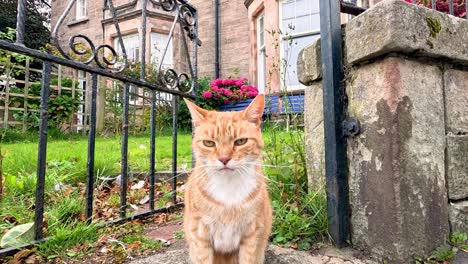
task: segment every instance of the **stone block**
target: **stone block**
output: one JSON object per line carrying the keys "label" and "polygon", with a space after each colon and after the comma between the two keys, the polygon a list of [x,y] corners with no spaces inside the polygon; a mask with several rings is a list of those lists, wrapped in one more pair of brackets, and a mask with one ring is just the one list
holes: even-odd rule
{"label": "stone block", "polygon": [[358,247],[368,250],[375,255],[392,263],[410,263],[414,256],[427,256],[438,246],[444,243],[449,232],[447,194],[445,182],[444,156],[445,142],[444,110],[442,76],[441,70],[436,66],[396,57],[389,57],[382,60],[355,68],[349,73],[347,85],[349,104],[349,115],[358,119],[362,126],[361,134],[348,140],[348,155],[352,234],[353,243]]}
{"label": "stone block", "polygon": [[325,179],[325,171],[324,136],[323,113],[323,92],[321,83],[316,83],[305,89],[304,115],[305,135],[306,149],[305,147],[306,155],[306,162],[308,177],[309,187],[314,188],[318,186],[323,186]]}
{"label": "stone block", "polygon": [[450,69],[445,72],[444,81],[445,79],[445,90],[447,118],[447,127],[450,132],[457,133],[464,132],[468,132],[468,91],[467,87],[468,79],[468,71],[463,71]]}
{"label": "stone block", "polygon": [[392,52],[399,52],[409,54],[417,53],[425,56],[451,59],[463,64],[468,64],[468,30],[468,20],[458,18],[433,10],[425,8],[399,0],[390,0],[381,2],[350,21],[346,27],[346,36],[345,40],[347,61],[352,64]]}
{"label": "stone block", "polygon": [[450,204],[450,209],[449,207],[450,213],[450,222],[452,230],[450,231],[455,232],[463,232],[468,233],[468,201],[461,201],[463,202],[451,203]]}
{"label": "stone block", "polygon": [[304,85],[308,86],[312,84],[312,82],[320,80],[322,76],[321,53],[320,38],[318,40],[306,48],[302,49],[298,56],[297,66],[298,76],[299,81]]}
{"label": "stone block", "polygon": [[448,135],[447,138],[447,171],[448,193],[449,199],[456,200],[468,198],[468,135]]}

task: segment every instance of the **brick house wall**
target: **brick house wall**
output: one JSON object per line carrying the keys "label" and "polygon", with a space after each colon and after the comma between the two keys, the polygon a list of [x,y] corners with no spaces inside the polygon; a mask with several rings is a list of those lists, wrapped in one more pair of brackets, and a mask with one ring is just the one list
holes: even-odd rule
{"label": "brick house wall", "polygon": [[[219,35],[220,78],[227,78],[234,75],[238,70],[238,76],[243,77],[252,78],[249,71],[249,64],[251,55],[249,51],[250,47],[250,37],[247,10],[242,0],[219,0]],[[215,74],[215,0],[192,0],[191,3],[197,9],[199,17],[199,38],[203,41],[203,45],[199,48],[199,76],[214,78]]]}
{"label": "brick house wall", "polygon": [[[103,10],[103,1],[98,1],[86,0],[86,16],[80,19],[76,19],[76,3],[70,12],[66,17],[59,32],[60,45],[67,51],[69,39],[72,35],[80,34],[87,36],[97,46],[101,44],[108,44],[115,48],[114,41],[117,36],[117,32],[112,20],[109,10]],[[113,0],[114,8],[116,8],[121,32],[124,37],[133,34],[138,34],[140,44],[142,40],[142,19],[141,0]],[[146,64],[150,63],[152,46],[151,39],[152,33],[159,33],[168,35],[174,18],[173,14],[166,12],[157,4],[148,1],[147,11],[146,54]],[[176,26],[172,42],[173,50],[173,67],[179,72],[187,72],[187,65],[185,52],[180,37],[180,28]],[[69,1],[57,0],[51,0],[51,26],[54,28],[59,18],[64,12]],[[138,57],[141,57],[141,43],[140,46],[140,53]]]}

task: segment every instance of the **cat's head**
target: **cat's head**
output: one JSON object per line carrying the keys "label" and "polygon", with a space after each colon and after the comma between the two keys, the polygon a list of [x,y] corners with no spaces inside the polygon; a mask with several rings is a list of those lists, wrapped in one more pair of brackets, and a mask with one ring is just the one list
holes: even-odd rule
{"label": "cat's head", "polygon": [[199,165],[205,166],[211,170],[218,170],[223,173],[229,173],[245,169],[247,167],[252,167],[261,160],[264,144],[261,133],[261,123],[265,101],[264,94],[259,94],[244,111],[224,112],[209,111],[201,108],[189,101],[185,100],[191,114],[193,123],[195,128],[193,142],[193,148]]}

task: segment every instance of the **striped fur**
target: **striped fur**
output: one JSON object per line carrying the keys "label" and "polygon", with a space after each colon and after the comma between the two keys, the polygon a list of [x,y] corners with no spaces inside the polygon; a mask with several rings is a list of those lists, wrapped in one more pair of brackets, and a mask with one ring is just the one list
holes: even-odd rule
{"label": "striped fur", "polygon": [[[272,210],[262,170],[262,155],[264,143],[262,138],[260,126],[264,105],[264,95],[258,95],[246,110],[237,112],[217,112],[201,109],[189,101],[185,101],[191,113],[195,129],[193,144],[193,148],[196,158],[196,165],[186,185],[185,198],[185,205],[184,228],[190,251],[190,258],[193,264],[259,264],[264,262],[264,253],[271,230],[272,220]],[[206,140],[214,142],[214,146],[206,144]],[[244,144],[239,143],[243,138],[248,138]]]}

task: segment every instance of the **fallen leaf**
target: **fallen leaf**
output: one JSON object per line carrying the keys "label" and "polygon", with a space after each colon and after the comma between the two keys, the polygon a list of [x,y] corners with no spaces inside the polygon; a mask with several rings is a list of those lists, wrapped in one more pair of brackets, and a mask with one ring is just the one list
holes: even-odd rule
{"label": "fallen leaf", "polygon": [[139,201],[139,204],[143,205],[144,204],[148,203],[149,201],[150,200],[148,195],[147,194],[144,198]]}
{"label": "fallen leaf", "polygon": [[136,241],[136,242],[128,244],[127,245],[128,248],[131,249],[136,249],[140,248],[141,244],[141,243],[140,241]]}
{"label": "fallen leaf", "polygon": [[131,190],[137,190],[143,188],[145,184],[145,181],[140,180],[139,182],[131,187]]}
{"label": "fallen leaf", "polygon": [[28,257],[28,256],[32,254],[31,250],[30,250],[24,249],[26,250],[22,250],[14,255],[13,262],[14,263],[22,263],[22,261]]}
{"label": "fallen leaf", "polygon": [[104,248],[101,248],[100,252],[102,253],[106,253],[110,250],[106,247],[102,247]]}

